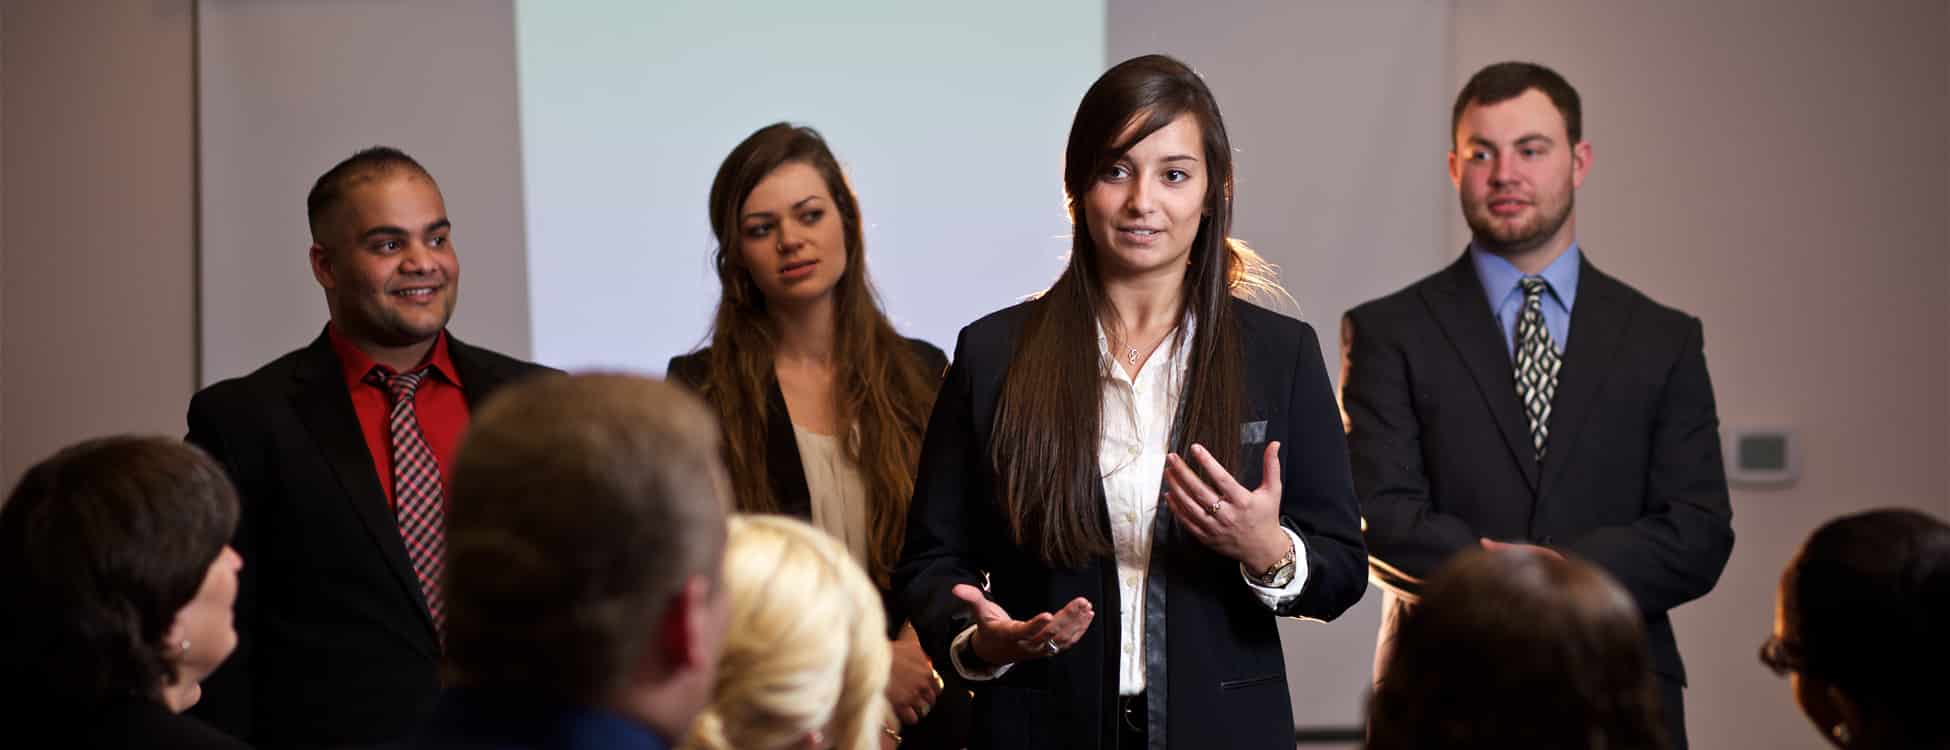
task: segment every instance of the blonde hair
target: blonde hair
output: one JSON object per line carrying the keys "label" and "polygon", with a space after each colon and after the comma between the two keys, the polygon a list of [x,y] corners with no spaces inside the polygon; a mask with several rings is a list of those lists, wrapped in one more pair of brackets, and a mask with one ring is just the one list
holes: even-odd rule
{"label": "blonde hair", "polygon": [[891,710],[883,696],[892,660],[880,597],[867,575],[836,540],[804,522],[781,516],[739,514],[730,519],[724,578],[731,611],[711,704],[698,718],[684,747],[694,750],[769,750],[796,746],[816,730],[841,750],[871,750],[879,746],[879,733]]}

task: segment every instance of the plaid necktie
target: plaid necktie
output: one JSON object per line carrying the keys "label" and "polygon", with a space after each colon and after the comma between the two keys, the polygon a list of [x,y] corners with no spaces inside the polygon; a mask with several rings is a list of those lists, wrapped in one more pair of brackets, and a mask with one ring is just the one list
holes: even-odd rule
{"label": "plaid necktie", "polygon": [[1523,310],[1515,331],[1517,346],[1515,357],[1516,390],[1527,416],[1536,459],[1541,461],[1545,454],[1548,435],[1548,426],[1561,360],[1544,319],[1541,307],[1542,296],[1549,286],[1546,280],[1536,277],[1525,277],[1518,282],[1525,295]]}
{"label": "plaid necktie", "polygon": [[389,376],[382,368],[376,367],[367,375],[366,382],[387,389],[391,405],[389,427],[394,479],[395,512],[399,530],[437,630],[444,634],[444,605],[440,587],[440,580],[444,565],[444,532],[443,485],[439,465],[425,439],[416,416],[414,394],[429,371],[425,368],[407,373]]}

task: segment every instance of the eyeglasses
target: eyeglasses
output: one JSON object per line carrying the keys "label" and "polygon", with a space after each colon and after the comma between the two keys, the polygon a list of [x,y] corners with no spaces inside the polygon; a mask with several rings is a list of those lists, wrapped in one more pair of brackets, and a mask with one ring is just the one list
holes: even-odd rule
{"label": "eyeglasses", "polygon": [[1786,677],[1790,672],[1805,672],[1805,661],[1799,645],[1778,636],[1772,636],[1761,644],[1758,655],[1760,661],[1778,676]]}

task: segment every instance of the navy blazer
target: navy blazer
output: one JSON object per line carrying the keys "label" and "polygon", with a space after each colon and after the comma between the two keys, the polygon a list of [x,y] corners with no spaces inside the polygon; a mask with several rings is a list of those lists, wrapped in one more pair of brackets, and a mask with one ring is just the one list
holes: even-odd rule
{"label": "navy blazer", "polygon": [[[894,584],[935,663],[948,665],[950,641],[973,622],[968,606],[950,593],[955,584],[989,585],[990,597],[1017,618],[1056,610],[1080,595],[1098,612],[1078,644],[1054,657],[1020,663],[994,681],[971,683],[976,692],[971,748],[1114,748],[1120,649],[1115,561],[1105,556],[1073,569],[1053,569],[1011,539],[997,494],[990,442],[997,403],[1022,325],[1038,301],[1029,301],[992,314],[963,329],[924,443],[905,551]],[[1148,736],[1151,747],[1290,747],[1295,738],[1285,668],[1275,617],[1247,586],[1236,562],[1213,552],[1175,524],[1168,506],[1157,514],[1147,592],[1146,659]],[[1281,441],[1284,490],[1279,517],[1304,543],[1309,575],[1300,594],[1277,614],[1331,620],[1356,602],[1365,590],[1365,556],[1341,423],[1313,329],[1304,323],[1234,299],[1233,310],[1243,352],[1248,414],[1235,478],[1250,488],[1262,480],[1264,441]]]}
{"label": "navy blazer", "polygon": [[410,742],[389,747],[399,750],[667,750],[668,742],[642,723],[607,710],[558,705],[541,696],[511,695],[476,689],[457,689],[444,692]]}
{"label": "navy blazer", "polygon": [[[339,360],[323,332],[307,347],[287,354],[246,376],[223,381],[197,392],[189,405],[189,439],[221,463],[240,492],[242,515],[233,545],[243,557],[235,619],[240,642],[232,656],[203,683],[203,699],[191,712],[234,736],[263,747],[332,747],[377,743],[404,737],[428,709],[438,690],[439,639],[355,414]],[[502,385],[545,368],[468,345],[449,334],[448,347],[470,411]]]}

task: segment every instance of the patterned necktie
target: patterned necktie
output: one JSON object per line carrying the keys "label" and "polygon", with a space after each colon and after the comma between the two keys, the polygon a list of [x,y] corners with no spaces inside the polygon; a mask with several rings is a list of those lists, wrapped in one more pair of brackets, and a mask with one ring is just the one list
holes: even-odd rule
{"label": "patterned necktie", "polygon": [[389,377],[383,369],[376,367],[367,375],[366,382],[387,389],[391,404],[389,427],[394,479],[395,512],[399,530],[437,630],[444,634],[444,604],[440,588],[440,580],[444,565],[445,528],[442,479],[437,461],[425,439],[416,415],[413,395],[429,371],[425,368]]}
{"label": "patterned necktie", "polygon": [[1548,289],[1548,282],[1539,277],[1524,277],[1519,282],[1525,296],[1521,317],[1516,326],[1515,387],[1527,416],[1536,459],[1541,461],[1545,455],[1549,421],[1561,360],[1543,316],[1541,305],[1543,293]]}

